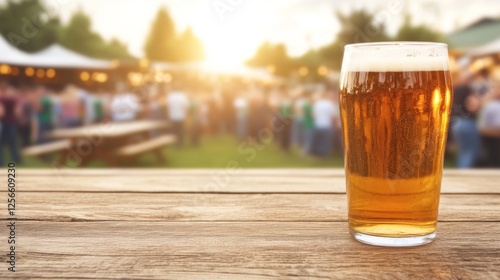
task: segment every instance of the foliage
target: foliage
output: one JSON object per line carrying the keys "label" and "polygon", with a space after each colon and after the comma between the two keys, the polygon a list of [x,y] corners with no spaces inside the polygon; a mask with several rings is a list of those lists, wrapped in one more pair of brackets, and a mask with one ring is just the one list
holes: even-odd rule
{"label": "foliage", "polygon": [[247,61],[247,65],[251,66],[260,67],[267,67],[270,71],[279,76],[285,76],[289,74],[293,65],[293,61],[289,56],[287,52],[286,46],[283,44],[278,44],[274,45],[268,42],[265,42],[258,48],[253,58],[252,58]]}
{"label": "foliage", "polygon": [[108,43],[97,33],[91,30],[91,19],[81,11],[75,12],[67,26],[62,26],[57,15],[52,13],[42,0],[8,0],[6,5],[0,9],[0,33],[13,45],[24,51],[31,52],[39,51],[55,43],[59,43],[69,49],[82,54],[97,58],[110,59],[122,59],[131,57],[125,45],[114,38]]}
{"label": "foliage", "polygon": [[413,26],[411,23],[411,19],[410,15],[406,15],[403,25],[399,29],[394,39],[398,41],[417,41],[440,42],[444,42],[445,40],[444,35],[424,25]]}
{"label": "foliage", "polygon": [[203,45],[190,28],[186,29],[182,34],[177,34],[175,23],[166,9],[162,8],[158,12],[144,47],[146,58],[157,61],[178,62],[201,60],[204,56]]}
{"label": "foliage", "polygon": [[[348,14],[336,13],[336,17],[341,26],[340,30],[331,43],[316,50],[310,50],[303,55],[297,58],[280,59],[288,61],[285,65],[288,67],[308,67],[308,69],[316,69],[323,64],[334,69],[340,69],[345,45],[347,44],[386,41],[396,40],[401,41],[421,41],[442,42],[446,40],[444,35],[424,25],[413,26],[411,22],[411,18],[407,15],[404,22],[394,37],[388,35],[385,25],[377,20],[376,15],[362,9],[360,10],[355,10]],[[275,64],[278,59],[273,57],[273,45],[264,42],[257,51],[255,56],[249,61],[249,65],[260,66],[266,66],[270,64]],[[290,73],[291,69],[280,69],[280,73]]]}
{"label": "foliage", "polygon": [[165,8],[159,10],[155,20],[153,24],[148,38],[144,47],[144,51],[147,58],[152,60],[161,61],[171,61],[176,60],[175,50],[176,32],[174,23],[168,12]]}
{"label": "foliage", "polygon": [[[283,44],[273,45],[267,42],[261,45],[252,59],[246,62],[251,66],[265,66],[274,65],[276,68],[276,74],[284,76],[290,74],[293,69],[290,68],[307,67],[310,69],[316,69],[320,66],[325,65],[335,69],[340,69],[343,55],[343,49],[346,44],[366,42],[383,41],[391,40],[383,23],[377,23],[375,19],[375,15],[371,14],[364,10],[356,10],[349,14],[345,14],[337,13],[336,15],[341,24],[341,29],[332,43],[317,50],[310,50],[300,57],[296,58],[290,58],[286,53],[286,48]],[[317,72],[313,71],[311,75],[315,76]],[[311,77],[315,79],[320,77]]]}
{"label": "foliage", "polygon": [[128,52],[127,47],[116,39],[112,39],[108,44],[100,35],[92,30],[91,21],[89,17],[81,11],[77,11],[72,17],[66,27],[62,27],[60,33],[60,43],[67,48],[82,54],[92,57],[106,59],[124,59],[132,57]]}
{"label": "foliage", "polygon": [[177,46],[179,54],[179,61],[196,61],[204,59],[204,52],[203,45],[200,39],[196,37],[194,33],[191,28],[187,28],[179,37]]}
{"label": "foliage", "polygon": [[335,69],[340,69],[345,45],[347,44],[371,42],[384,41],[390,40],[390,38],[383,23],[377,23],[375,16],[362,9],[360,10],[356,10],[351,13],[346,15],[339,13],[336,14],[341,26],[341,28],[334,41],[330,44],[320,49],[321,56],[325,62]]}
{"label": "foliage", "polygon": [[5,6],[0,9],[0,33],[13,45],[24,51],[31,52],[37,51],[43,49],[57,41],[57,35],[59,24],[59,18],[48,10],[44,5],[43,0],[24,0],[18,1],[8,0]]}

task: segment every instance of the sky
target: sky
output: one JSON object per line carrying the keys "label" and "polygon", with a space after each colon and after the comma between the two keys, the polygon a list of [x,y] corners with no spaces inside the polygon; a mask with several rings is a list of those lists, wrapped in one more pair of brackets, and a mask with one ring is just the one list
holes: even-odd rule
{"label": "sky", "polygon": [[44,0],[51,9],[60,15],[65,24],[74,12],[81,9],[92,18],[93,28],[107,39],[117,38],[127,44],[131,53],[139,57],[143,57],[143,47],[153,21],[159,8],[163,6],[167,8],[174,19],[179,32],[190,25],[204,44],[208,62],[227,64],[239,64],[253,55],[260,44],[265,41],[285,43],[291,55],[297,56],[312,48],[317,48],[333,41],[340,27],[335,17],[335,11],[346,13],[354,9],[363,8],[375,13],[380,21],[385,23],[390,33],[395,33],[405,14],[409,12],[415,24],[424,23],[440,31],[447,33],[471,23],[484,16],[500,17],[500,1],[495,0],[356,0],[117,0]]}

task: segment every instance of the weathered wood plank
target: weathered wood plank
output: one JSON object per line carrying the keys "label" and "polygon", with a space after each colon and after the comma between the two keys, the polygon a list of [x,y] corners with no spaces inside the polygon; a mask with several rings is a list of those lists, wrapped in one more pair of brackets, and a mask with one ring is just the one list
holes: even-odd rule
{"label": "weathered wood plank", "polygon": [[122,156],[131,156],[140,154],[145,152],[150,151],[170,145],[175,143],[177,138],[173,135],[165,135],[157,137],[151,139],[142,141],[142,142],[132,144],[119,148],[116,152],[117,155]]}
{"label": "weathered wood plank", "polygon": [[[187,176],[211,176],[215,173],[219,173],[226,170],[231,173],[233,168],[232,165],[226,169],[201,169],[197,168],[187,169],[169,169],[165,168],[131,169],[110,168],[94,169],[80,169],[70,168],[61,170],[51,169],[28,169],[24,168],[20,170],[26,176],[58,176],[56,175],[86,176],[90,175],[100,176],[121,175],[125,172],[131,176]],[[345,174],[344,169],[340,168],[292,168],[286,169],[280,168],[274,169],[270,168],[264,169],[237,169],[236,175],[257,176],[268,176],[316,177],[321,177],[338,176],[343,177]],[[500,170],[496,169],[444,169],[444,176],[475,177],[500,177]],[[232,164],[235,162],[228,162]]]}
{"label": "weathered wood plank", "polygon": [[[91,222],[79,223],[19,222],[18,257],[18,272],[13,274],[4,269],[0,269],[0,279],[47,278],[70,279],[78,278],[133,279],[280,279],[293,277],[326,279],[331,278],[362,279],[370,278],[396,279],[500,279],[500,243],[496,234],[500,231],[500,223],[442,223],[438,230],[438,238],[432,243],[422,247],[400,249],[372,247],[358,243],[349,237],[346,223],[340,222],[317,223],[279,222],[239,223],[217,222],[198,223],[138,222]],[[1,253],[0,260],[4,265],[7,257]]]}
{"label": "weathered wood plank", "polygon": [[[197,174],[179,173],[171,171],[167,172],[163,175],[149,175],[139,170],[125,170],[119,175],[77,175],[52,176],[38,175],[26,176],[22,171],[18,172],[18,181],[19,191],[39,191],[72,192],[82,191],[91,192],[167,192],[208,193],[345,193],[345,178],[341,176],[313,176],[306,175],[284,176],[280,175],[272,176],[266,176],[248,175],[243,172],[238,175],[229,175],[221,170],[205,175]],[[480,177],[452,176],[443,178],[442,193],[500,193],[500,175],[496,177]]]}
{"label": "weathered wood plank", "polygon": [[76,128],[62,129],[56,129],[50,135],[55,138],[80,138],[87,139],[90,141],[98,141],[103,138],[110,138],[123,137],[129,135],[166,127],[168,123],[164,121],[151,121],[146,120],[142,121],[138,121],[123,123],[105,123],[85,126]]}
{"label": "weathered wood plank", "polygon": [[[18,217],[24,219],[46,221],[93,221],[122,220],[131,221],[135,220],[148,221],[323,221],[345,221],[347,216],[347,203],[345,194],[294,194],[240,194],[236,195],[204,194],[197,195],[189,194],[99,193],[44,193],[28,192],[19,194],[19,206]],[[458,195],[441,195],[439,221],[500,221],[500,195]]]}
{"label": "weathered wood plank", "polygon": [[71,141],[69,140],[61,140],[57,141],[51,142],[50,143],[31,146],[27,147],[22,150],[22,154],[25,156],[36,156],[53,153],[68,149],[71,147]]}

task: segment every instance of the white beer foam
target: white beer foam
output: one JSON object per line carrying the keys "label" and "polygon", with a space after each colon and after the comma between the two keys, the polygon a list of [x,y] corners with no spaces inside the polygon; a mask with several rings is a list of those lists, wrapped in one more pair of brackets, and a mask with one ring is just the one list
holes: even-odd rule
{"label": "white beer foam", "polygon": [[396,43],[394,44],[371,44],[349,45],[346,47],[342,67],[342,71],[355,72],[385,72],[422,71],[449,71],[449,60],[446,45],[442,44],[429,45],[412,43]]}

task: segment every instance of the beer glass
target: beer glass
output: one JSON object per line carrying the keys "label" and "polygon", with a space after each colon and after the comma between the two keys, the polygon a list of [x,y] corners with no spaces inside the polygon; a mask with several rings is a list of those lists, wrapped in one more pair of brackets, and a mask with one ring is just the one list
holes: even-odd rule
{"label": "beer glass", "polygon": [[431,242],[436,236],[437,220],[444,154],[452,96],[447,45],[439,43],[415,42],[384,42],[346,45],[340,79],[340,103],[345,151],[345,165],[348,205],[349,231],[357,241],[373,245],[398,247],[423,245]]}

